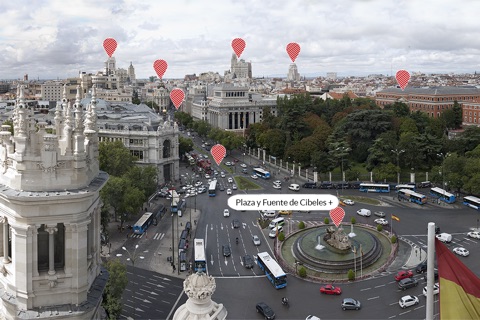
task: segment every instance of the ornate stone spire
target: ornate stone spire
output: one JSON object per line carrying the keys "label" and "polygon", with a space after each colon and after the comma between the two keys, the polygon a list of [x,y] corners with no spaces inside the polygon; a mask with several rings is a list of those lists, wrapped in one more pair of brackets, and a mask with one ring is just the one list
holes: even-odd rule
{"label": "ornate stone spire", "polygon": [[27,117],[26,113],[26,109],[24,95],[24,89],[23,85],[19,87],[19,92],[18,103],[16,107],[17,113],[17,127],[15,128],[15,132],[19,132],[17,136],[22,137],[26,137],[27,126],[26,117]]}
{"label": "ornate stone spire", "polygon": [[81,92],[80,86],[77,86],[77,91],[76,98],[74,106],[74,116],[75,122],[74,127],[74,131],[78,133],[83,133],[84,126],[83,121],[83,106],[81,105],[80,94],[80,90]]}
{"label": "ornate stone spire", "polygon": [[85,118],[85,123],[84,121],[85,129],[85,133],[94,133],[96,130],[96,86],[95,84],[92,88],[92,98],[90,103],[89,103]]}

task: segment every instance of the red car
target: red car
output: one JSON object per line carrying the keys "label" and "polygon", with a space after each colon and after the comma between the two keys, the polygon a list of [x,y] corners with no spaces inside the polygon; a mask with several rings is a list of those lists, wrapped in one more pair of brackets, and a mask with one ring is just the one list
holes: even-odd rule
{"label": "red car", "polygon": [[396,281],[399,281],[406,278],[409,278],[413,277],[413,272],[410,270],[407,271],[403,270],[397,273],[394,278],[395,278]]}
{"label": "red car", "polygon": [[331,294],[340,295],[341,293],[342,292],[340,287],[338,287],[331,285],[325,285],[320,288],[320,293],[329,294]]}

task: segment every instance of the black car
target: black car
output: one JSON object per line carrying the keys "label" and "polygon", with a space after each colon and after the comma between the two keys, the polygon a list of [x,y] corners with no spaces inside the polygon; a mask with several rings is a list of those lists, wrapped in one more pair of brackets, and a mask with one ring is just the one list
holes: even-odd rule
{"label": "black car", "polygon": [[234,219],[233,218],[232,223],[233,228],[239,228],[240,226],[240,221],[238,219]]}
{"label": "black car", "polygon": [[248,254],[242,257],[243,263],[245,268],[253,268],[254,266],[254,262],[253,258],[249,255]]}
{"label": "black car", "polygon": [[[436,269],[434,272],[434,281],[437,281],[439,276],[438,277],[438,272]],[[427,274],[424,275],[424,280],[427,281]]]}
{"label": "black car", "polygon": [[219,189],[220,191],[224,191],[225,189],[223,185],[220,185]]}
{"label": "black car", "polygon": [[418,285],[418,281],[416,279],[412,278],[404,278],[398,282],[398,285],[399,289],[405,290],[409,288],[415,287]]}
{"label": "black car", "polygon": [[417,265],[416,269],[416,273],[423,273],[427,271],[427,262],[425,261],[423,262],[418,265]]}
{"label": "black car", "polygon": [[263,302],[257,303],[256,310],[259,314],[260,313],[266,318],[264,319],[272,320],[270,319],[275,319],[275,314],[273,310],[265,303]]}
{"label": "black car", "polygon": [[317,186],[316,182],[305,182],[302,187],[305,188],[317,188]]}
{"label": "black car", "polygon": [[223,253],[224,257],[227,257],[231,255],[231,249],[229,245],[223,245],[222,248]]}
{"label": "black car", "polygon": [[319,188],[324,189],[331,189],[333,188],[333,184],[331,182],[325,181],[321,183],[319,187]]}

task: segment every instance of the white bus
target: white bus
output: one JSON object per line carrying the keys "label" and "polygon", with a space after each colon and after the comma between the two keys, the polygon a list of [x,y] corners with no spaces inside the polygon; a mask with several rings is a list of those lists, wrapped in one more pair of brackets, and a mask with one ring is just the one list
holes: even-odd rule
{"label": "white bus", "polygon": [[262,178],[265,179],[269,179],[270,177],[270,172],[267,171],[261,168],[253,168],[253,174],[257,175],[257,176]]}
{"label": "white bus", "polygon": [[194,271],[197,272],[202,272],[206,273],[206,257],[205,252],[204,239],[196,239],[198,238],[194,239]]}
{"label": "white bus", "polygon": [[216,196],[217,180],[213,180],[212,182],[211,180],[208,191],[210,197],[212,197]]}
{"label": "white bus", "polygon": [[463,204],[469,207],[473,208],[477,210],[480,210],[480,198],[473,196],[465,196],[463,199]]}
{"label": "white bus", "polygon": [[262,271],[266,274],[267,278],[272,284],[276,289],[284,288],[287,284],[287,276],[286,274],[277,262],[277,261],[272,258],[267,252],[260,252],[257,257],[257,262]]}

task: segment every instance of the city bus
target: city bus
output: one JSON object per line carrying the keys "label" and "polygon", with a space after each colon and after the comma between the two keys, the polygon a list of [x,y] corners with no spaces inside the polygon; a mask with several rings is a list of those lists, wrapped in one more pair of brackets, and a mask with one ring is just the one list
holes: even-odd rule
{"label": "city bus", "polygon": [[473,208],[477,210],[480,210],[480,198],[473,196],[465,196],[463,199],[463,204],[469,207]]}
{"label": "city bus", "polygon": [[170,190],[171,196],[172,196],[171,201],[171,212],[173,213],[177,213],[179,209],[180,196],[178,194],[175,190]]}
{"label": "city bus", "polygon": [[136,234],[143,234],[154,221],[154,214],[151,212],[147,212],[142,215],[142,217],[134,224],[133,228],[133,232]]}
{"label": "city bus", "polygon": [[287,284],[287,276],[278,263],[266,252],[258,253],[257,259],[257,263],[261,270],[265,273],[267,278],[272,284],[276,289],[284,288]]}
{"label": "city bus", "polygon": [[422,205],[426,203],[428,198],[424,195],[413,191],[408,189],[400,189],[398,192],[398,197],[402,199],[405,199],[411,202],[413,202]]}
{"label": "city bus", "polygon": [[270,172],[267,171],[261,168],[253,168],[253,174],[257,175],[257,176],[262,178],[265,179],[269,179],[270,177]]}
{"label": "city bus", "polygon": [[359,191],[364,192],[371,192],[386,193],[390,192],[390,185],[388,184],[365,183],[361,183],[360,186]]}
{"label": "city bus", "polygon": [[456,199],[455,195],[452,194],[441,188],[435,187],[430,189],[430,195],[431,195],[445,202],[450,204],[455,202],[457,200]]}
{"label": "city bus", "polygon": [[208,191],[210,197],[212,197],[216,196],[217,182],[217,180],[212,180],[210,183]]}
{"label": "city bus", "polygon": [[199,239],[195,238],[194,241],[194,271],[197,272],[202,272],[206,273],[206,259],[204,243],[204,239]]}
{"label": "city bus", "polygon": [[397,192],[399,191],[397,190],[404,189],[408,189],[414,191],[416,191],[416,186],[413,184],[399,184],[395,186],[396,193]]}

